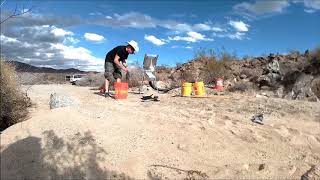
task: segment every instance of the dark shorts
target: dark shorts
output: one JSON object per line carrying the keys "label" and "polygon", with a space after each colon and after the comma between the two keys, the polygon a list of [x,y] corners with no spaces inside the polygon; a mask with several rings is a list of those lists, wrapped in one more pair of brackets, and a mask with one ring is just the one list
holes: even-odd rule
{"label": "dark shorts", "polygon": [[106,79],[110,81],[114,81],[119,78],[120,80],[122,77],[122,75],[120,69],[114,65],[114,64],[110,62],[106,62],[105,65],[105,71],[104,75]]}

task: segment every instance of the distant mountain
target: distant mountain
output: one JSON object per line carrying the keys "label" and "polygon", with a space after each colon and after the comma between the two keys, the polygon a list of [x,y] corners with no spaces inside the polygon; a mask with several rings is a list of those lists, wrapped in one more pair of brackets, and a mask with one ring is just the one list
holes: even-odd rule
{"label": "distant mountain", "polygon": [[15,65],[16,71],[19,72],[25,72],[42,73],[87,73],[86,71],[82,71],[74,68],[64,69],[58,69],[43,67],[37,67],[29,64],[16,61],[10,61],[11,64]]}

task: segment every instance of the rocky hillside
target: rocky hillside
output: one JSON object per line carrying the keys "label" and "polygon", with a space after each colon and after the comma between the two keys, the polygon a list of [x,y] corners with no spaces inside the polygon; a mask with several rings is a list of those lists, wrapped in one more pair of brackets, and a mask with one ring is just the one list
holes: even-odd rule
{"label": "rocky hillside", "polygon": [[319,101],[320,95],[320,49],[316,49],[311,52],[307,51],[303,54],[295,52],[286,55],[276,54],[271,54],[267,56],[248,58],[241,60],[230,59],[221,61],[210,58],[198,58],[187,63],[183,64],[179,67],[165,71],[164,70],[158,71],[159,76],[165,81],[172,86],[179,86],[182,81],[193,81],[204,80],[207,85],[213,84],[216,77],[223,77],[225,87],[230,91],[237,91],[262,93],[266,96],[271,96],[289,99],[294,99],[314,101]]}

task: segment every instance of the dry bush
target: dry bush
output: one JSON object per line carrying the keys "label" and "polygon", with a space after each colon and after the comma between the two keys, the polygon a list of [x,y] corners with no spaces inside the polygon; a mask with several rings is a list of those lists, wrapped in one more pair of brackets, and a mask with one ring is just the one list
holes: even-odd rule
{"label": "dry bush", "polygon": [[127,77],[127,79],[129,87],[139,87],[141,85],[142,81],[142,77],[144,74],[142,68],[138,67],[133,67],[135,68],[130,69],[129,73],[129,77]]}
{"label": "dry bush", "polygon": [[0,82],[1,86],[0,95],[0,131],[1,131],[14,124],[22,121],[26,118],[28,113],[27,109],[31,104],[30,100],[27,95],[22,93],[20,89],[20,85],[18,79],[15,69],[13,65],[7,62],[0,60],[0,67],[1,71],[0,72],[1,78]]}
{"label": "dry bush", "polygon": [[315,49],[311,51],[311,52],[308,56],[308,60],[312,62],[315,62],[320,63],[320,47],[319,47]]}
{"label": "dry bush", "polygon": [[205,62],[205,67],[202,68],[201,76],[207,84],[208,83],[212,83],[215,79],[220,77],[227,78],[231,75],[230,74],[227,69],[228,63],[237,59],[235,54],[231,54],[224,50],[220,51],[216,54],[214,50],[210,50],[202,49],[196,55],[195,59],[200,61]]}
{"label": "dry bush", "polygon": [[180,85],[182,82],[194,82],[196,81],[196,77],[195,79],[193,72],[190,70],[186,70],[181,73],[180,82],[179,81]]}

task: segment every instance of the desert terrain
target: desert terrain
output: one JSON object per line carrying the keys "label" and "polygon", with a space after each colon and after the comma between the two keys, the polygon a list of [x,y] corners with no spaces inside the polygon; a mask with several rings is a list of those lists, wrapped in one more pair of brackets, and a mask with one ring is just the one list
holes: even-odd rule
{"label": "desert terrain", "polygon": [[[180,179],[184,178],[209,179],[298,179],[313,166],[320,164],[320,102],[313,102],[275,98],[237,93],[227,93],[223,95],[212,95],[208,98],[201,98],[179,97],[179,91],[173,91],[163,94],[151,91],[146,94],[158,94],[160,101],[141,102],[141,94],[129,93],[128,99],[119,101],[101,96],[98,90],[88,87],[79,87],[66,84],[56,85],[34,85],[28,89],[28,95],[33,103],[27,120],[9,127],[1,133],[1,179],[106,179],[111,178],[158,179],[171,178]],[[51,93],[63,94],[70,97],[73,101],[72,106],[50,109],[49,102]],[[264,113],[263,125],[251,122],[251,117],[258,113]]]}

